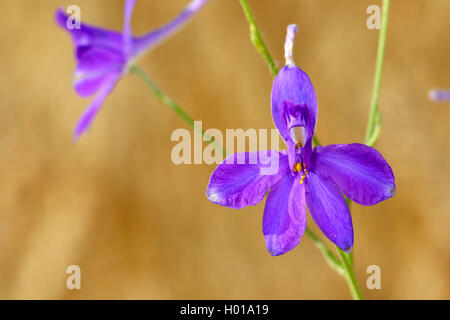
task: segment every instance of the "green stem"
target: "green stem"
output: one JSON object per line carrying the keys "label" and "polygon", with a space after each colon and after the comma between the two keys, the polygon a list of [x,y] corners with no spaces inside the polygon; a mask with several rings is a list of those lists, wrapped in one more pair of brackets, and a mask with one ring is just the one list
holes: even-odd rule
{"label": "green stem", "polygon": [[[336,248],[341,258],[343,265],[344,270],[344,274],[343,274],[346,279],[352,294],[353,299],[358,300],[362,300],[363,298],[360,290],[358,284],[354,269],[353,262],[353,250],[351,253],[347,254],[337,247]],[[352,201],[344,195],[349,210],[351,210]]]}
{"label": "green stem", "polygon": [[374,79],[373,90],[368,122],[366,132],[365,140],[365,144],[371,146],[375,144],[378,138],[380,132],[381,126],[381,115],[379,111],[379,96],[382,72],[383,68],[385,52],[386,41],[388,21],[390,0],[383,0],[382,17],[382,25],[379,34],[378,46],[376,63]]}
{"label": "green stem", "polygon": [[[382,73],[384,62],[388,23],[390,0],[383,0],[382,17],[382,25],[379,35],[377,55],[375,70],[373,89],[372,97],[365,139],[364,141],[367,145],[372,146],[375,144],[379,136],[381,129],[381,115],[379,109],[379,96]],[[355,275],[353,263],[353,255],[346,253],[340,249],[336,248],[343,264],[345,277],[352,294],[354,300],[362,300],[362,295]],[[347,203],[350,207],[351,202],[350,200],[346,198]]]}
{"label": "green stem", "polygon": [[195,125],[195,122],[191,116],[183,109],[181,105],[176,102],[164,93],[150,78],[142,69],[135,65],[130,68],[130,73],[133,73],[140,77],[158,99],[171,109],[191,127],[198,131],[206,141],[210,142],[214,145],[216,149],[220,151],[225,157],[226,153],[222,146],[216,143],[210,136],[205,133],[205,130],[201,129]]}
{"label": "green stem", "polygon": [[166,95],[159,89],[155,83],[151,81],[151,80],[145,72],[137,66],[133,66],[129,69],[131,73],[134,73],[140,77],[150,89],[157,98],[167,106],[170,108],[179,116],[190,126],[194,128],[194,121],[192,117],[176,102]]}
{"label": "green stem", "polygon": [[271,72],[275,77],[278,73],[278,69],[267,48],[254,18],[254,16],[246,0],[240,0],[241,5],[249,23],[250,27],[250,36],[253,43],[256,49],[263,57],[266,61],[270,69]]}
{"label": "green stem", "polygon": [[337,247],[336,247],[339,255],[341,259],[344,271],[344,276],[350,289],[352,296],[354,300],[363,300],[362,296],[357,280],[354,270],[353,264],[352,253],[348,254],[343,251]]}
{"label": "green stem", "polygon": [[307,227],[305,231],[305,232],[311,238],[323,255],[326,261],[331,268],[335,270],[338,274],[343,275],[344,275],[344,268],[342,263],[323,242],[320,238],[319,238]]}

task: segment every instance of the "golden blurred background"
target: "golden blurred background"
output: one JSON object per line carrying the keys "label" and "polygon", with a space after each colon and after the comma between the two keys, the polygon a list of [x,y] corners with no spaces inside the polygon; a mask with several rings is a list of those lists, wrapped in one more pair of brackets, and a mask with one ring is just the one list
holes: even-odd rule
{"label": "golden blurred background", "polygon": [[[306,235],[298,247],[284,256],[271,257],[266,250],[261,228],[264,203],[237,211],[213,205],[206,199],[205,190],[214,165],[173,165],[170,156],[174,143],[170,141],[172,130],[187,127],[176,115],[153,96],[141,80],[135,76],[124,77],[108,99],[89,133],[76,144],[71,142],[74,125],[90,100],[78,97],[71,86],[75,63],[71,38],[55,25],[53,15],[56,7],[76,4],[81,7],[83,21],[119,30],[123,27],[123,0],[17,0],[0,2],[1,125],[0,148],[0,299],[350,299],[345,281],[329,268],[310,239]],[[352,212],[355,229],[355,267],[365,297],[369,299],[449,299],[450,295],[449,103],[435,103],[428,99],[428,90],[435,87],[450,88],[449,29],[450,0],[393,0],[391,9],[380,105],[383,116],[383,127],[377,148],[392,165],[398,189],[394,198],[372,207],[353,206]],[[211,0],[186,28],[148,54],[139,64],[166,93],[179,102],[206,128],[273,128],[269,101],[272,79],[267,66],[249,41],[248,26],[238,0]],[[281,67],[286,25],[297,22],[300,30],[293,50],[297,64],[309,74],[316,89],[319,102],[318,134],[323,144],[361,142],[364,136],[372,88],[378,33],[366,27],[366,8],[372,4],[382,5],[380,0],[249,0],[270,51]],[[166,22],[180,12],[189,0],[138,0],[133,18],[134,33],[141,34]],[[82,290],[66,289],[66,267],[73,264],[81,266]],[[365,286],[369,264],[381,267],[381,290],[370,290]]]}

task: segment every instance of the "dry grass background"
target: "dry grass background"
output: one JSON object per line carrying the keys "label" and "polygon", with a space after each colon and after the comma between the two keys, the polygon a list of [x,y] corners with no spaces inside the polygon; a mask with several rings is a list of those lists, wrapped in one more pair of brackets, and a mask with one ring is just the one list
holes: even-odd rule
{"label": "dry grass background", "polygon": [[[74,124],[90,100],[78,98],[71,85],[74,63],[71,41],[53,22],[53,12],[58,7],[76,3],[81,7],[83,21],[121,30],[123,1],[51,0],[0,1],[0,61],[2,74],[0,78],[0,298],[127,299],[271,299],[350,298],[344,280],[330,270],[310,239],[306,235],[296,250],[275,259],[266,252],[261,229],[264,203],[239,211],[215,206],[206,199],[205,190],[213,165],[175,166],[170,160],[172,130],[186,125],[152,95],[137,77],[130,76],[122,80],[107,101],[90,133],[74,146],[71,136]],[[373,207],[353,206],[356,269],[366,298],[397,299],[450,298],[449,207],[449,104],[429,102],[427,90],[433,87],[450,87],[449,0],[394,0],[392,5],[380,105],[383,113],[383,129],[377,146],[393,167],[397,183],[395,198]],[[249,42],[248,26],[237,0],[212,0],[186,28],[145,57],[140,64],[160,86],[208,128],[274,128],[268,105],[272,79],[264,62]],[[267,43],[276,60],[282,63],[285,26],[296,22],[300,28],[295,47],[295,60],[310,76],[317,91],[320,113],[317,131],[325,144],[358,142],[363,138],[370,100],[378,32],[366,29],[366,7],[371,4],[381,4],[380,0],[249,0]],[[142,33],[169,20],[186,4],[187,0],[139,0],[133,19],[135,33]],[[78,264],[82,271],[82,291],[70,291],[65,288],[66,266]],[[374,263],[382,268],[382,289],[371,291],[365,288],[366,268]]]}

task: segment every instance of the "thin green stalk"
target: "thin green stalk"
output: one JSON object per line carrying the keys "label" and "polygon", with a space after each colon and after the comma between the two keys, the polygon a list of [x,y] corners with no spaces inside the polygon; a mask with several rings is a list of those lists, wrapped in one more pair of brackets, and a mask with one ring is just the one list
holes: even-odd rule
{"label": "thin green stalk", "polygon": [[352,254],[348,254],[341,250],[342,249],[337,248],[338,253],[341,259],[344,271],[344,276],[350,289],[352,296],[354,300],[363,300],[362,296],[357,280],[354,269],[353,264]]}
{"label": "thin green stalk", "polygon": [[[363,298],[359,288],[353,265],[353,251],[348,254],[341,250],[340,248],[336,247],[341,259],[343,266],[344,271],[343,274],[347,281],[351,291],[353,299],[358,300],[362,300]],[[344,195],[349,210],[351,210],[352,201]]]}
{"label": "thin green stalk", "polygon": [[[379,136],[381,129],[381,115],[379,109],[379,96],[385,53],[386,42],[389,13],[390,0],[383,0],[381,28],[379,35],[377,55],[375,70],[373,89],[371,104],[365,139],[364,141],[366,145],[373,146],[376,142]],[[362,296],[356,277],[353,265],[353,257],[352,253],[348,254],[338,248],[336,248],[343,264],[345,277],[352,294],[354,300],[361,300]],[[350,208],[351,201],[346,198],[347,203]]]}
{"label": "thin green stalk", "polygon": [[379,109],[379,96],[382,72],[383,68],[385,52],[386,40],[388,21],[390,0],[383,0],[382,16],[381,27],[379,34],[378,47],[375,71],[373,89],[371,104],[365,138],[365,144],[372,146],[376,143],[381,129],[381,115]]}
{"label": "thin green stalk", "polygon": [[278,69],[268,50],[262,37],[251,10],[246,0],[240,0],[241,5],[249,23],[250,27],[250,36],[253,43],[256,49],[263,57],[266,61],[270,69],[271,72],[275,77],[278,73]]}
{"label": "thin green stalk", "polygon": [[135,65],[130,68],[130,73],[133,73],[140,77],[158,99],[171,109],[191,127],[202,135],[206,140],[214,145],[216,149],[220,151],[225,157],[226,153],[222,146],[216,143],[210,136],[206,134],[204,129],[201,129],[195,125],[193,118],[183,109],[181,105],[176,102],[164,93],[150,78],[142,69]]}
{"label": "thin green stalk", "polygon": [[310,237],[322,253],[326,261],[331,268],[335,270],[338,274],[343,275],[344,275],[344,268],[342,263],[323,242],[323,241],[319,238],[307,227],[305,231]]}
{"label": "thin green stalk", "polygon": [[151,81],[151,80],[145,72],[137,66],[133,66],[130,69],[130,73],[134,73],[140,77],[151,90],[156,97],[167,106],[170,108],[179,116],[190,126],[194,128],[194,121],[192,117],[176,102],[166,95],[159,89],[155,83]]}

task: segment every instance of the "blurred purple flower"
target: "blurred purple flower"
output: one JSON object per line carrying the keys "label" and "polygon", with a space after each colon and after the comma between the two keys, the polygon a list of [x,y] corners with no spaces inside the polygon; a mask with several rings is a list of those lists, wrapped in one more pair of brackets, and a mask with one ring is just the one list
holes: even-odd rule
{"label": "blurred purple flower", "polygon": [[[394,195],[395,191],[395,182],[392,170],[387,162],[377,150],[362,144],[335,145],[311,147],[318,113],[317,101],[314,89],[308,76],[294,64],[292,57],[293,39],[298,27],[289,25],[285,48],[286,54],[286,64],[280,71],[274,82],[272,92],[272,115],[276,126],[287,145],[287,151],[269,151],[268,157],[278,156],[278,169],[275,174],[265,175],[263,172],[270,164],[263,160],[263,152],[233,154],[217,167],[211,176],[207,190],[207,197],[214,203],[236,209],[259,203],[269,190],[263,217],[263,230],[266,246],[271,255],[281,255],[293,249],[300,241],[306,227],[306,205],[308,206],[311,216],[326,236],[341,249],[347,252],[351,251],[354,243],[352,219],[343,194],[353,201],[362,205],[373,205]],[[249,162],[252,157],[258,161]]]}
{"label": "blurred purple flower", "polygon": [[90,105],[84,113],[76,126],[73,138],[78,139],[90,126],[105,100],[122,76],[126,74],[137,58],[167,38],[186,23],[208,0],[194,0],[189,3],[182,13],[173,20],[165,25],[142,36],[136,37],[132,36],[130,21],[136,0],[125,0],[124,27],[122,33],[90,25],[82,24],[79,29],[73,28],[68,28],[67,23],[69,17],[62,9],[58,9],[55,14],[56,22],[71,35],[75,48],[75,54],[77,65],[74,76],[74,86],[77,93],[82,97],[89,97],[96,94]]}
{"label": "blurred purple flower", "polygon": [[429,98],[434,101],[439,102],[443,102],[450,101],[450,90],[438,89],[434,89],[429,91]]}

